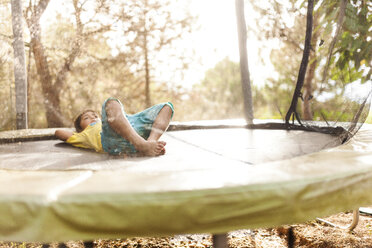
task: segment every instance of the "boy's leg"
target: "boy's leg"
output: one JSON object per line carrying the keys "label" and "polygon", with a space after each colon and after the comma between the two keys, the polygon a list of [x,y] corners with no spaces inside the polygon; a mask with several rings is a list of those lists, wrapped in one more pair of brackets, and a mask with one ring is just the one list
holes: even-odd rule
{"label": "boy's leg", "polygon": [[165,142],[154,140],[146,140],[141,137],[133,128],[130,124],[128,120],[123,113],[121,107],[120,103],[114,100],[109,100],[106,104],[106,108],[105,108],[107,116],[107,120],[110,126],[114,131],[132,144],[133,144],[137,151],[144,153],[144,155],[152,156],[156,156],[162,154],[164,150]]}
{"label": "boy's leg", "polygon": [[164,105],[164,106],[160,111],[153,124],[152,127],[150,134],[147,140],[151,140],[158,141],[161,136],[167,129],[169,125],[172,115],[173,112],[169,105]]}

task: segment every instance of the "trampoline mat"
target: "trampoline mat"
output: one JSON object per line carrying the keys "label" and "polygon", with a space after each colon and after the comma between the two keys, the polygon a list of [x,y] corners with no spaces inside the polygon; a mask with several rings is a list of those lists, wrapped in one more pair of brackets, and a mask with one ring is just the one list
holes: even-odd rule
{"label": "trampoline mat", "polygon": [[281,160],[319,151],[328,148],[340,145],[339,137],[314,132],[275,130],[252,130],[241,128],[232,128],[230,129],[192,130],[184,131],[176,131],[165,133],[161,140],[167,141],[167,155],[154,158],[125,158],[118,156],[111,156],[84,149],[75,148],[65,143],[54,140],[12,143],[0,145],[0,169],[15,170],[74,170],[79,169],[96,170],[121,169],[141,163],[152,164],[155,171],[157,164],[168,165],[172,168],[185,159],[189,166],[195,165],[200,168],[205,163],[210,164],[209,160],[214,159],[232,162],[238,162],[252,165],[262,163]]}

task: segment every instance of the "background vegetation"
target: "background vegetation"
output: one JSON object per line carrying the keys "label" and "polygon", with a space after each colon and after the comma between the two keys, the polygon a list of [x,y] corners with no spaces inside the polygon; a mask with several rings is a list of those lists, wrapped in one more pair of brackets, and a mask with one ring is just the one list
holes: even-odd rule
{"label": "background vegetation", "polygon": [[[159,76],[165,68],[171,73],[183,75],[192,63],[198,63],[196,57],[186,51],[194,44],[185,45],[184,38],[192,36],[198,25],[198,19],[188,7],[188,1],[140,0],[121,1],[117,0],[70,0],[64,2],[64,11],[55,16],[53,22],[45,23],[43,17],[55,0],[24,0],[24,31],[28,78],[28,127],[35,128],[70,126],[75,115],[87,107],[99,110],[105,98],[115,96],[122,100],[128,113],[134,113],[161,101],[172,101],[176,107],[175,121],[234,118],[243,118],[243,100],[241,90],[239,65],[227,57],[205,72],[202,82],[194,82],[192,88],[162,80]],[[315,2],[312,50],[299,111],[304,120],[352,121],[359,108],[371,90],[372,18],[372,2],[365,0],[325,0]],[[273,40],[277,45],[271,52],[271,61],[276,72],[267,72],[272,76],[263,84],[258,85],[253,82],[254,118],[283,118],[290,104],[302,55],[305,32],[306,1],[300,0],[277,1],[270,0],[264,5],[251,1],[246,3],[246,8],[254,8],[260,14],[256,23],[248,23],[249,35],[255,35],[264,41]],[[0,110],[0,130],[15,129],[15,102],[11,18],[9,1],[0,0]],[[255,66],[251,64],[249,69],[254,70]],[[364,111],[364,119],[369,111]]]}

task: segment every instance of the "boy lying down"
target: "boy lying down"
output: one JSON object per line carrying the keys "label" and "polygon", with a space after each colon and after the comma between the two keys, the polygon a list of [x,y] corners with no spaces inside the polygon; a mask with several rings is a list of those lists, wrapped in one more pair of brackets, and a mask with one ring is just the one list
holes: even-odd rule
{"label": "boy lying down", "polygon": [[110,97],[103,103],[102,110],[102,123],[99,117],[99,114],[92,110],[85,110],[74,121],[76,132],[64,130],[56,130],[55,135],[57,138],[77,147],[92,149],[98,152],[106,152],[113,155],[131,155],[156,156],[165,154],[165,141],[158,141],[161,136],[167,129],[174,112],[173,105],[169,102],[155,105],[141,112],[131,115],[127,115],[122,104],[118,99]]}

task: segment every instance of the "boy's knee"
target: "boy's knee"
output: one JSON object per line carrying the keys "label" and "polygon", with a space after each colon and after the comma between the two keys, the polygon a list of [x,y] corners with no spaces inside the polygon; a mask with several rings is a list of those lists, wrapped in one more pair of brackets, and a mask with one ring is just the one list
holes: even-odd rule
{"label": "boy's knee", "polygon": [[105,108],[107,116],[107,120],[110,124],[111,123],[116,120],[116,118],[120,115],[122,111],[122,107],[120,103],[118,101],[111,99],[113,100],[108,100],[106,103]]}
{"label": "boy's knee", "polygon": [[113,108],[119,106],[120,108],[120,104],[117,100],[111,99],[109,99],[106,103],[106,109],[108,109]]}
{"label": "boy's knee", "polygon": [[164,111],[170,115],[174,114],[173,113],[173,109],[168,105],[164,105],[163,109],[161,110]]}

